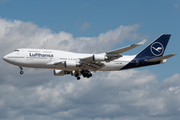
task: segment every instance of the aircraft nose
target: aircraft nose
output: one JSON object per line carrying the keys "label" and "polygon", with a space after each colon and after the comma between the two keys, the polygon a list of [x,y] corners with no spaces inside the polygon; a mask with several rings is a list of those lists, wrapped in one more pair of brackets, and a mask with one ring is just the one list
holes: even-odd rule
{"label": "aircraft nose", "polygon": [[7,61],[7,56],[4,56],[3,59],[5,61]]}

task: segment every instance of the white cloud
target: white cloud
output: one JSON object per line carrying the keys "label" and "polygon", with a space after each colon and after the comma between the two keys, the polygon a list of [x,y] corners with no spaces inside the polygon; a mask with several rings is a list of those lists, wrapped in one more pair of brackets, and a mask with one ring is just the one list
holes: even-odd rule
{"label": "white cloud", "polygon": [[162,90],[165,86],[165,88],[169,87],[173,87],[173,85],[178,86],[180,86],[180,75],[177,73],[175,74],[171,77],[164,80],[162,86]]}
{"label": "white cloud", "polygon": [[[119,44],[117,43],[122,43],[124,39],[132,39],[130,40],[139,39],[143,39],[143,37],[135,33],[136,31],[139,27],[139,25],[125,26],[121,26],[114,30],[110,30],[105,33],[101,33],[98,37],[80,37],[74,38],[72,34],[62,31],[59,33],[52,33],[50,29],[40,28],[36,25],[30,22],[25,22],[17,20],[12,21],[4,19],[0,19],[0,39],[1,51],[6,54],[7,53],[15,49],[20,48],[45,48],[56,49],[72,51],[79,52],[103,52],[112,49],[114,45]],[[5,52],[3,51],[6,50]]]}
{"label": "white cloud", "polygon": [[[68,80],[60,80],[60,78],[49,77],[46,79],[52,78],[53,80],[42,84],[38,86],[21,88],[8,84],[4,85],[0,85],[0,93],[1,97],[0,102],[1,110],[3,110],[1,114],[4,114],[4,118],[9,119],[16,117],[22,117],[25,119],[32,119],[36,118],[49,119],[87,119],[91,120],[106,119],[112,120],[117,119],[130,119],[131,117],[139,119],[143,118],[147,118],[152,119],[151,117],[159,119],[164,119],[163,116],[170,117],[175,113],[179,111],[180,106],[177,106],[180,104],[179,99],[180,99],[179,95],[180,93],[175,94],[169,90],[169,86],[163,89],[159,89],[163,84],[159,83],[156,79],[155,75],[147,71],[127,70],[129,71],[111,72],[100,72],[90,79],[82,79],[81,81],[73,80],[68,77]],[[149,80],[146,82],[135,82],[138,80],[146,81],[146,76]],[[180,90],[180,87],[176,86],[175,90]],[[178,117],[178,113],[174,118]],[[173,84],[174,87],[177,84]],[[173,100],[173,104],[171,103]]]}
{"label": "white cloud", "polygon": [[89,28],[90,28],[90,23],[88,22],[83,23],[80,27],[80,30],[83,31]]}
{"label": "white cloud", "polygon": [[[52,70],[34,69],[24,68],[25,73],[23,76],[19,75],[18,67],[13,66],[6,63],[1,59],[0,62],[1,71],[0,86],[0,119],[7,120],[26,120],[31,120],[33,119],[46,120],[50,119],[55,120],[63,119],[62,120],[70,119],[79,120],[116,120],[123,119],[127,120],[132,119],[155,119],[159,120],[178,119],[180,118],[179,112],[180,104],[180,83],[179,85],[180,74],[178,73],[169,78],[165,79],[162,83],[156,79],[156,75],[146,70],[144,71],[132,70],[112,72],[100,72],[94,73],[93,77],[89,79],[82,78],[79,82],[75,78],[70,76],[59,77],[53,76]],[[136,32],[140,25],[125,26],[121,26],[114,30],[110,30],[105,33],[101,33],[98,37],[80,37],[74,38],[72,34],[67,32],[53,33],[48,29],[40,28],[36,25],[30,22],[25,22],[17,20],[13,21],[4,19],[0,19],[0,48],[1,50],[0,55],[2,56],[17,48],[24,47],[57,49],[80,52],[103,52],[112,49],[115,44],[122,43],[124,39],[145,39]]]}

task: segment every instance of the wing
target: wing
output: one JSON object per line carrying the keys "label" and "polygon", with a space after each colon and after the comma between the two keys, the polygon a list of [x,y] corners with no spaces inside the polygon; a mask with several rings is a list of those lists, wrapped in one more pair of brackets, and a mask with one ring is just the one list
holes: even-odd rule
{"label": "wing", "polygon": [[[111,51],[105,53],[99,54],[95,54],[88,57],[78,59],[80,60],[78,61],[76,61],[78,67],[84,70],[87,70],[96,71],[100,69],[106,65],[102,62],[109,62],[119,58],[123,56],[119,54],[134,48],[145,43],[147,41],[145,40],[144,40],[140,42],[136,44],[135,44],[122,48]],[[53,62],[48,63],[45,65],[62,65],[66,66],[65,64],[69,61],[55,61]]]}
{"label": "wing", "polygon": [[118,49],[111,51],[105,53],[109,54],[119,54],[125,52],[134,48],[138,46],[142,45],[147,41],[145,40],[144,40],[140,42],[139,43],[128,46],[123,48]]}
{"label": "wing", "polygon": [[104,61],[109,62],[119,58],[123,56],[119,54],[122,53],[132,49],[138,46],[142,45],[147,41],[145,40],[144,40],[140,42],[136,44],[135,44],[122,48],[114,50],[107,52],[106,51],[107,60]]}

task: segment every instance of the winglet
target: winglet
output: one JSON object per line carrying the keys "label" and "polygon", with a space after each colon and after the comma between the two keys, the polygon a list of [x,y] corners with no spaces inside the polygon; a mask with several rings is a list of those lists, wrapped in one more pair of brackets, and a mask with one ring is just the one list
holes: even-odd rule
{"label": "winglet", "polygon": [[138,45],[142,45],[148,40],[145,39],[140,42],[136,44]]}

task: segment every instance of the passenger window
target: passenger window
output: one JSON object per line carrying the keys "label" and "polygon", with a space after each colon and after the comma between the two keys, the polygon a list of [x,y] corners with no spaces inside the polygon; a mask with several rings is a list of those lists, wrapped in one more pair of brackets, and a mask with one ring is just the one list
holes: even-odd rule
{"label": "passenger window", "polygon": [[19,50],[14,50],[17,51],[19,52]]}

